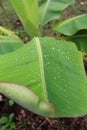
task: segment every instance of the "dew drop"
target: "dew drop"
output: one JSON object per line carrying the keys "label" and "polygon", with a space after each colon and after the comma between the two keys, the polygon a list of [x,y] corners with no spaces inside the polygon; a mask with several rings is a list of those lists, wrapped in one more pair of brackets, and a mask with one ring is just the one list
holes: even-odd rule
{"label": "dew drop", "polygon": [[66,92],[65,88],[63,91]]}
{"label": "dew drop", "polygon": [[8,77],[11,77],[11,75],[8,75]]}
{"label": "dew drop", "polygon": [[65,56],[65,59],[66,57],[69,61],[70,57],[69,56]]}
{"label": "dew drop", "polygon": [[54,50],[54,48],[51,49]]}
{"label": "dew drop", "polygon": [[24,58],[25,57],[21,58],[24,59]]}
{"label": "dew drop", "polygon": [[50,56],[48,54],[43,56],[45,57],[45,58]]}
{"label": "dew drop", "polygon": [[38,87],[40,87],[40,84],[38,84]]}
{"label": "dew drop", "polygon": [[48,66],[50,63],[51,62],[47,62]]}
{"label": "dew drop", "polygon": [[47,57],[45,54],[44,57]]}
{"label": "dew drop", "polygon": [[62,50],[58,49],[59,52]]}
{"label": "dew drop", "polygon": [[66,58],[69,59],[69,57]]}
{"label": "dew drop", "polygon": [[67,101],[68,104],[71,104],[69,103],[71,102]]}
{"label": "dew drop", "polygon": [[16,62],[18,60],[16,57]]}
{"label": "dew drop", "polygon": [[66,97],[67,99],[67,95],[63,95]]}
{"label": "dew drop", "polygon": [[69,54],[69,52],[66,53]]}
{"label": "dew drop", "polygon": [[57,79],[57,77],[54,77],[54,79]]}
{"label": "dew drop", "polygon": [[61,52],[61,54],[65,54],[65,52]]}
{"label": "dew drop", "polygon": [[32,82],[33,82],[33,80],[29,81]]}

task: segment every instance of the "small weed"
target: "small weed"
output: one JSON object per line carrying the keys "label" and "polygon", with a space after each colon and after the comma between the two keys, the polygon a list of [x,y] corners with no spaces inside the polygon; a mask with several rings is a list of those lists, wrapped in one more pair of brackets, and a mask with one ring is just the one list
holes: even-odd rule
{"label": "small weed", "polygon": [[13,113],[8,116],[9,117],[3,116],[0,120],[0,130],[12,130],[16,128],[16,124],[13,122],[14,114]]}
{"label": "small weed", "polygon": [[13,106],[14,105],[14,101],[13,100],[9,100],[9,106]]}

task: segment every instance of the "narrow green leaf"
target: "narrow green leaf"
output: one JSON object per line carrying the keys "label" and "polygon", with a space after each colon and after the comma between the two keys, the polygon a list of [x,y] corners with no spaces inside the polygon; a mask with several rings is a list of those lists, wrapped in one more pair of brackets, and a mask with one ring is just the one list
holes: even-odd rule
{"label": "narrow green leaf", "polygon": [[20,1],[16,0],[10,0],[12,4],[15,9],[15,10],[17,13],[25,29],[31,37],[36,36],[40,35],[39,34],[39,30],[38,32],[39,29],[38,20],[38,0],[20,0],[22,1],[18,0]]}
{"label": "narrow green leaf", "polygon": [[80,30],[85,29],[87,29],[87,14],[83,14],[85,15],[80,15],[69,19],[61,22],[56,22],[54,25],[54,30],[61,33],[65,35],[72,36],[73,35]]}
{"label": "narrow green leaf", "polygon": [[74,0],[38,0],[39,2],[39,23],[41,24],[45,24],[50,21],[60,17],[61,14],[64,9],[69,5],[74,3],[76,1]]}
{"label": "narrow green leaf", "polygon": [[[0,93],[2,93],[9,97],[13,100],[19,104],[32,111],[38,114],[48,117],[64,117],[77,116],[82,115],[87,113],[87,80],[85,72],[83,63],[82,54],[78,51],[76,47],[73,43],[59,40],[55,40],[51,38],[34,38],[29,44],[25,45],[21,48],[13,52],[3,55],[0,56],[0,82],[1,80],[0,87]],[[9,83],[1,83],[3,82],[11,82]],[[23,84],[21,85],[16,85],[18,84]]]}

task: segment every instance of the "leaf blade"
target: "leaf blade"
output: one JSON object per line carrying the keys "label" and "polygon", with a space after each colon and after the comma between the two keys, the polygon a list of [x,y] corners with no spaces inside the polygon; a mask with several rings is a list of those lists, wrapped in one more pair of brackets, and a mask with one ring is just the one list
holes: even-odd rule
{"label": "leaf blade", "polygon": [[87,14],[83,14],[83,15],[76,16],[67,20],[65,20],[61,22],[56,22],[54,25],[54,30],[59,32],[65,35],[70,36],[74,35],[76,33],[80,30],[83,29],[87,29],[87,22],[86,24],[87,18]]}
{"label": "leaf blade", "polygon": [[[18,103],[19,103],[23,106],[38,114],[49,117],[64,117],[77,116],[82,115],[87,113],[87,80],[83,64],[82,55],[77,49],[75,45],[73,43],[60,40],[57,40],[50,38],[34,38],[31,42],[18,50],[14,52],[1,56],[0,57],[0,81],[7,82],[15,83],[17,84],[22,84],[21,89],[19,88],[17,89],[18,85],[17,86],[13,85],[15,87],[10,86],[9,84],[6,86],[5,85],[1,83],[0,90],[0,92],[12,98]],[[36,106],[31,106],[31,110],[30,107],[30,103],[28,103],[28,99],[32,104],[31,98],[35,99],[34,98],[30,93],[30,89],[38,98],[38,102],[32,103]],[[44,72],[44,76],[46,85],[46,88],[43,84],[42,80],[41,72],[40,68],[41,60],[43,60],[43,66],[42,68]],[[41,47],[40,48],[41,54],[42,52],[40,59],[39,57],[36,44],[38,44],[37,39],[38,39]],[[19,59],[15,62],[17,55],[19,55]],[[26,97],[26,99],[22,99],[24,98],[23,93],[25,93]],[[21,97],[22,98],[16,93],[20,92]],[[11,77],[8,76],[10,71]],[[43,89],[43,85],[44,86],[45,92]],[[46,93],[48,98],[47,100],[46,96]],[[31,95],[30,101],[29,98],[30,95]],[[9,58],[9,63],[8,60],[8,56]],[[7,91],[6,89],[5,87],[7,87]],[[15,96],[17,94],[18,97]],[[20,102],[17,101],[20,100]],[[25,53],[25,58],[24,56]],[[4,64],[7,63],[6,65]],[[14,98],[13,97],[14,94]]]}
{"label": "leaf blade", "polygon": [[23,42],[22,41],[19,37],[14,34],[15,33],[11,31],[4,28],[0,26],[0,34],[1,32],[0,37],[0,54],[5,54],[16,50],[23,46]]}
{"label": "leaf blade", "polygon": [[54,0],[39,0],[39,23],[41,24],[45,24],[50,21],[54,19],[59,18],[63,10],[69,5],[74,3],[76,1],[74,0],[70,0],[72,1],[66,0],[67,1],[62,0],[64,1],[59,0],[61,1],[56,0],[52,1]]}
{"label": "leaf blade", "polygon": [[15,10],[17,13],[24,27],[27,32],[31,37],[36,36],[38,36],[40,33],[39,32],[38,17],[38,1],[36,0],[21,0],[21,2],[16,0],[10,0],[12,4],[15,9]]}

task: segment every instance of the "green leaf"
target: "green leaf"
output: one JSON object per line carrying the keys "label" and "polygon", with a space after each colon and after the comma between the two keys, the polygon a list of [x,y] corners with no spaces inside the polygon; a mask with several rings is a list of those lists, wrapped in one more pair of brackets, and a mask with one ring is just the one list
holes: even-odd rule
{"label": "green leaf", "polygon": [[69,5],[74,3],[76,1],[74,0],[38,0],[39,2],[39,23],[41,24],[45,24],[50,21],[60,17],[61,14],[64,9]]}
{"label": "green leaf", "polygon": [[14,33],[14,32],[11,31],[4,28],[0,26],[0,54],[5,54],[16,50],[23,46],[23,44],[22,40],[17,37]]}
{"label": "green leaf", "polygon": [[80,31],[74,35],[70,37],[71,36],[67,37],[65,35],[66,40],[74,42],[79,50],[83,52],[87,53],[87,30],[82,30]]}
{"label": "green leaf", "polygon": [[21,2],[17,0],[10,0],[12,4],[15,9],[15,10],[17,13],[25,29],[31,37],[36,36],[40,35],[39,34],[39,30],[38,32],[39,29],[38,20],[38,1],[36,0],[21,0]]}
{"label": "green leaf", "polygon": [[11,123],[14,117],[14,113],[13,113],[9,115],[8,120],[9,118],[9,123]]}
{"label": "green leaf", "polygon": [[4,116],[1,118],[0,119],[0,125],[6,124],[8,122],[8,118]]}
{"label": "green leaf", "polygon": [[[85,72],[83,63],[82,54],[78,51],[76,47],[73,43],[60,40],[55,40],[51,38],[34,38],[30,43],[19,49],[14,52],[3,55],[0,56],[0,92],[9,97],[16,102],[26,108],[38,114],[48,117],[64,117],[77,116],[82,115],[87,113],[87,80]],[[11,83],[6,83],[6,82],[10,82]],[[18,85],[18,84],[22,84],[23,85]]]}
{"label": "green leaf", "polygon": [[54,25],[54,30],[61,33],[65,35],[71,36],[78,32],[78,31],[83,29],[87,29],[87,14],[83,14],[85,15],[81,15],[68,19],[69,20],[65,20],[61,22],[56,22]]}
{"label": "green leaf", "polygon": [[80,15],[69,19],[61,22],[56,22],[54,26],[54,30],[59,32],[65,35],[66,35],[68,36],[64,36],[66,40],[74,42],[79,50],[82,51],[87,52],[87,43],[86,45],[87,41],[87,29],[86,31],[87,27],[87,14],[83,14],[85,15]]}
{"label": "green leaf", "polygon": [[9,106],[13,106],[14,105],[14,101],[13,100],[9,100]]}
{"label": "green leaf", "polygon": [[6,125],[1,126],[1,130],[6,130],[8,126],[8,124],[4,124]]}

